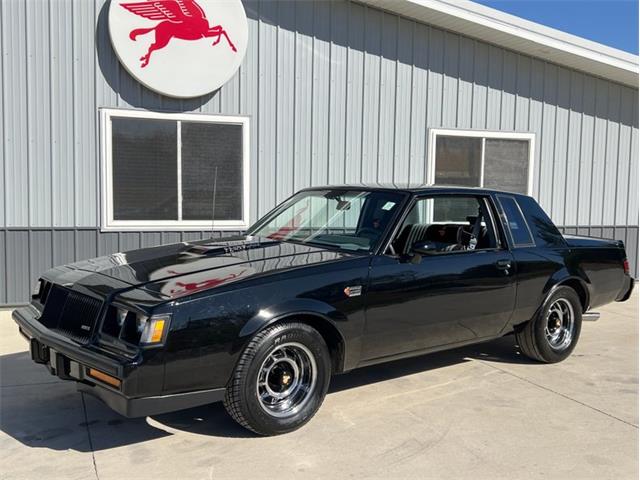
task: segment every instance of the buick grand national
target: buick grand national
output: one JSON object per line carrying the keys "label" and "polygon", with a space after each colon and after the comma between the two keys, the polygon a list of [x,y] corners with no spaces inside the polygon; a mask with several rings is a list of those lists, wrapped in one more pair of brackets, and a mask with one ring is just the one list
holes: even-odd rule
{"label": "buick grand national", "polygon": [[592,308],[629,298],[633,286],[624,247],[621,241],[562,235],[535,200],[527,196],[484,189],[451,187],[342,186],[304,189],[275,208],[241,236],[179,243],[125,252],[57,267],[43,273],[34,289],[30,305],[13,311],[20,333],[28,340],[32,359],[62,379],[76,382],[79,390],[95,396],[124,416],[145,416],[221,401],[235,421],[258,434],[271,435],[293,431],[311,419],[323,402],[332,375],[369,365],[490,340],[512,333],[521,353],[536,362],[557,363],[570,355],[579,339],[583,320],[598,317]]}

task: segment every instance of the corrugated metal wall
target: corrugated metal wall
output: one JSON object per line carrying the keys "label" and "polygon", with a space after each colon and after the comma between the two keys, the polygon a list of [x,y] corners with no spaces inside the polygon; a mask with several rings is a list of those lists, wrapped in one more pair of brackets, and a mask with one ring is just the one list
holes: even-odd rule
{"label": "corrugated metal wall", "polygon": [[[99,234],[98,107],[113,107],[251,115],[252,216],[253,220],[294,191],[307,185],[367,181],[424,181],[426,169],[428,128],[438,127],[536,132],[534,194],[558,225],[618,236],[637,248],[638,202],[638,90],[617,84],[351,2],[244,1],[251,34],[246,58],[237,75],[216,93],[196,100],[172,100],[148,91],[129,76],[119,64],[111,48],[107,28],[108,5],[101,0],[0,0],[1,100],[0,229],[4,258],[0,258],[0,283],[0,304],[26,300],[23,288],[37,272],[28,265],[47,265],[66,259],[67,242],[46,241],[62,232],[74,232],[74,258],[125,248],[129,243],[106,243],[104,249],[97,247],[107,235]],[[23,240],[44,237],[41,250]],[[139,239],[156,238],[159,234],[142,234]]]}

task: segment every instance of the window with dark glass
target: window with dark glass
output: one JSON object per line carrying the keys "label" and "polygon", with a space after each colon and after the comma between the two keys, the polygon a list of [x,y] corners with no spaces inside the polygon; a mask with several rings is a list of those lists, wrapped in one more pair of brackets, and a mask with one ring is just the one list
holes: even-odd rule
{"label": "window with dark glass", "polygon": [[157,120],[143,120],[131,118],[112,118],[112,155],[114,220],[178,220],[177,166],[177,131],[176,122]]}
{"label": "window with dark glass", "polygon": [[438,136],[436,142],[436,154],[435,183],[442,185],[480,186],[481,172],[482,138],[478,138],[451,136]]}
{"label": "window with dark glass", "polygon": [[[106,193],[111,196],[111,221],[144,222],[158,222],[161,226],[169,222],[200,222],[223,221],[233,222],[243,221],[244,203],[244,177],[243,124],[206,121],[145,118],[111,115],[111,191]],[[214,213],[214,187],[216,193]]]}
{"label": "window with dark glass", "polygon": [[533,245],[534,241],[528,226],[520,208],[514,198],[509,196],[499,195],[498,199],[503,211],[504,216],[503,220],[506,224],[511,235],[514,245],[519,246]]}
{"label": "window with dark glass", "polygon": [[454,185],[476,187],[485,187],[519,193],[527,194],[529,185],[530,155],[531,142],[530,138],[493,138],[491,132],[482,132],[467,136],[463,133],[458,134],[435,134],[435,161],[433,182],[437,185]]}
{"label": "window with dark glass", "polygon": [[525,140],[499,139],[493,139],[487,138],[485,144],[484,169],[484,186],[488,188],[493,188],[507,191],[517,193],[527,194],[529,167],[529,141]]}

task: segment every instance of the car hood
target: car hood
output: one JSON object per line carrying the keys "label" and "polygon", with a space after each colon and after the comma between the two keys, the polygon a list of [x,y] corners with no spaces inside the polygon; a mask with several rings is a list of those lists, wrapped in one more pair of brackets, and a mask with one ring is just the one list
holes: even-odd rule
{"label": "car hood", "polygon": [[68,269],[106,276],[115,279],[124,284],[148,290],[167,298],[176,298],[210,289],[258,275],[290,268],[300,267],[339,260],[353,255],[312,246],[289,243],[258,237],[244,236],[221,239],[211,239],[160,246],[119,253],[74,263],[66,266]]}

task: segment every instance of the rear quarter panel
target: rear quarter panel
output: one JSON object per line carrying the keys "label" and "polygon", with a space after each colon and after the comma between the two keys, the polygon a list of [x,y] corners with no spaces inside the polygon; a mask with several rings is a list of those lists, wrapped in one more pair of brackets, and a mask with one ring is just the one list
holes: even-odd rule
{"label": "rear quarter panel", "polygon": [[568,270],[584,277],[589,291],[589,297],[590,308],[594,308],[614,301],[625,285],[625,276],[622,264],[625,254],[622,248],[610,246],[604,247],[571,247],[566,258]]}
{"label": "rear quarter panel", "polygon": [[514,312],[512,324],[522,323],[532,318],[550,291],[557,285],[570,280],[578,280],[587,291],[587,301],[590,308],[595,307],[614,301],[625,284],[625,276],[622,264],[625,254],[621,245],[613,241],[606,241],[598,239],[582,239],[574,241],[570,238],[565,238],[533,198],[525,196],[515,195],[533,235],[536,247],[514,248],[513,252],[517,267],[518,285],[516,308]]}

